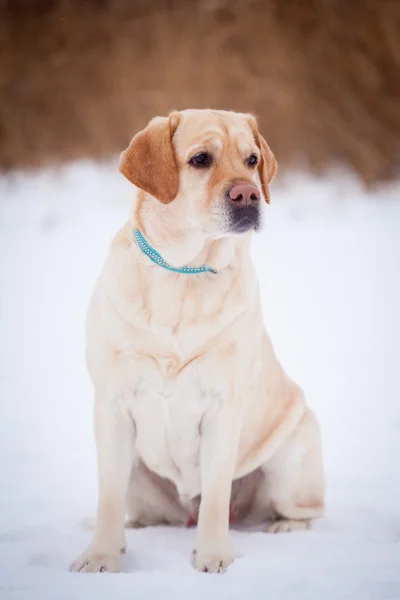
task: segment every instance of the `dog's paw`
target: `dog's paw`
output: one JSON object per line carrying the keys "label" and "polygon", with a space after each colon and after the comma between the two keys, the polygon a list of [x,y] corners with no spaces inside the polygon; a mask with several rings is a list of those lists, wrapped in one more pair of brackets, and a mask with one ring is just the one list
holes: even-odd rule
{"label": "dog's paw", "polygon": [[268,533],[277,533],[299,531],[309,529],[310,525],[310,520],[298,520],[280,519],[269,524],[265,531]]}
{"label": "dog's paw", "polygon": [[193,565],[196,570],[209,573],[222,573],[226,571],[229,566],[235,559],[235,554],[229,550],[224,552],[199,552],[195,550],[193,552]]}
{"label": "dog's paw", "polygon": [[72,563],[70,567],[70,572],[91,573],[106,572],[117,573],[121,571],[121,555],[105,554],[86,552],[80,556],[77,560]]}

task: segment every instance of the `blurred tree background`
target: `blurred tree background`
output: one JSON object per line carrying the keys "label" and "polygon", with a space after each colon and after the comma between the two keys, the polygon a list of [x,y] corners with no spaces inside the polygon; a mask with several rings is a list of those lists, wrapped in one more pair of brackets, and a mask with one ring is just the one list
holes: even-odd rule
{"label": "blurred tree background", "polygon": [[0,170],[50,165],[81,158],[104,158],[121,151],[135,132],[153,116],[188,107],[205,107],[235,109],[254,113],[281,166],[302,166],[317,172],[337,164],[347,164],[369,185],[395,177],[400,171],[400,0],[28,0],[0,0]]}

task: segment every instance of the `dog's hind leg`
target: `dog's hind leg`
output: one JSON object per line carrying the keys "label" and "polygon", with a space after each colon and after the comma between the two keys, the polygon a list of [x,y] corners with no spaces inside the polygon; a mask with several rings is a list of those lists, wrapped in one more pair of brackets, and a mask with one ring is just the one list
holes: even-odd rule
{"label": "dog's hind leg", "polygon": [[324,476],[322,462],[320,435],[318,422],[310,410],[306,409],[304,416],[295,430],[267,463],[261,468],[265,474],[264,486],[266,502],[273,510],[276,516],[275,520],[269,524],[267,531],[272,533],[294,531],[308,528],[311,521],[324,515]]}
{"label": "dog's hind leg", "polygon": [[261,466],[249,509],[242,521],[243,525],[257,525],[268,521],[266,531],[272,533],[295,531],[309,529],[311,520],[321,517],[324,511],[324,477],[322,463],[319,428],[317,421],[310,410],[306,409],[304,415],[294,431],[268,461]]}

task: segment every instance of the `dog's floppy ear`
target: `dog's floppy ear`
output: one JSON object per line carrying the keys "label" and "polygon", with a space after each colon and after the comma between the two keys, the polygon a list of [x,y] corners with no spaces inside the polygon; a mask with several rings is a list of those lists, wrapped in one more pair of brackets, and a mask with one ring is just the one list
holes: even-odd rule
{"label": "dog's floppy ear", "polygon": [[263,194],[267,202],[270,203],[269,185],[276,173],[277,169],[277,162],[272,152],[263,136],[259,133],[256,121],[254,117],[250,115],[249,119],[249,123],[252,130],[261,155],[258,168]]}
{"label": "dog's floppy ear", "polygon": [[119,166],[119,170],[128,180],[139,188],[152,195],[165,204],[169,203],[177,196],[179,187],[179,176],[172,139],[178,126],[180,117],[179,113],[175,112],[168,117],[157,117],[151,120],[145,129],[141,131],[134,137],[126,150],[121,154]]}

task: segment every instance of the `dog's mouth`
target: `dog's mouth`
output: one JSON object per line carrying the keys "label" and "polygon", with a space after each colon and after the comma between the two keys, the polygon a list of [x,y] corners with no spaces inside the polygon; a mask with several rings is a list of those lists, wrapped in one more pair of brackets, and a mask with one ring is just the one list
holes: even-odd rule
{"label": "dog's mouth", "polygon": [[261,218],[259,206],[235,207],[231,206],[229,212],[229,232],[239,234],[244,233],[250,230],[258,231],[261,224]]}

